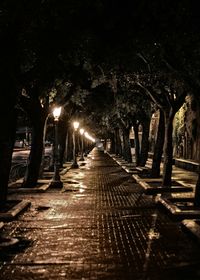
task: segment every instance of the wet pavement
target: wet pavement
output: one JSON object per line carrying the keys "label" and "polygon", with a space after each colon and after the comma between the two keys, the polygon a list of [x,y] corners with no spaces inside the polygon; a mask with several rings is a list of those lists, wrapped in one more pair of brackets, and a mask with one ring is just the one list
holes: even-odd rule
{"label": "wet pavement", "polygon": [[161,279],[184,279],[193,280],[200,279],[200,245],[192,239],[182,230],[181,223],[173,220],[156,204],[153,196],[143,194],[142,188],[134,181],[131,175],[127,173],[108,155],[94,149],[87,158],[86,164],[77,169],[71,169],[61,176],[64,185],[63,189],[49,189],[43,193],[13,193],[9,195],[9,199],[25,199],[31,201],[31,207],[13,221],[5,223],[3,230],[4,235],[19,239],[18,243],[8,247],[0,247],[0,280],[35,279],[39,280],[62,279],[107,279],[111,280],[144,279],[150,279],[154,280]]}

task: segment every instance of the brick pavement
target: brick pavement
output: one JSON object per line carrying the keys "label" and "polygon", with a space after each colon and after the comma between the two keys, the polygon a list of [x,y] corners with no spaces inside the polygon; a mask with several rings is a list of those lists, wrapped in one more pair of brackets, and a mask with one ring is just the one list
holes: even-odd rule
{"label": "brick pavement", "polygon": [[111,280],[138,279],[186,279],[190,280],[200,279],[200,270],[199,265],[200,254],[199,245],[189,238],[182,230],[179,223],[170,219],[155,203],[153,197],[144,195],[140,186],[133,181],[132,177],[128,174],[107,155],[94,149],[88,158],[86,164],[78,169],[71,169],[61,177],[65,187],[61,190],[50,189],[44,193],[11,194],[9,199],[27,199],[31,201],[31,207],[16,220],[5,224],[3,230],[4,234],[19,238],[19,243],[11,249],[0,248],[0,279],[5,280],[33,279],[37,280],[70,279],[107,279]]}

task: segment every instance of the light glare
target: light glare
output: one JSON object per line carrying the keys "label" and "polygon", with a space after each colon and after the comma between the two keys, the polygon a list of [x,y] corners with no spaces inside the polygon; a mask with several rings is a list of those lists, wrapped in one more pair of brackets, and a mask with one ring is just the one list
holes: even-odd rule
{"label": "light glare", "polygon": [[79,122],[78,121],[74,121],[73,124],[75,130],[77,130],[79,126]]}
{"label": "light glare", "polygon": [[59,118],[61,113],[61,107],[55,107],[53,111],[53,114],[55,121],[58,121]]}

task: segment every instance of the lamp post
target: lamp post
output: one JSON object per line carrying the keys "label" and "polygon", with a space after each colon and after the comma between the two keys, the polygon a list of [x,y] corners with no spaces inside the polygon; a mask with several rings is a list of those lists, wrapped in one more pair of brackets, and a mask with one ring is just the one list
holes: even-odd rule
{"label": "lamp post", "polygon": [[73,164],[72,162],[71,168],[78,168],[79,166],[77,162],[76,153],[76,139],[75,135],[79,126],[79,122],[75,121],[73,123],[74,130],[73,131]]}
{"label": "lamp post", "polygon": [[84,161],[83,150],[84,150],[83,143],[84,145],[83,140],[84,129],[82,128],[78,131],[80,131],[81,137],[81,156],[79,160],[82,161]]}
{"label": "lamp post", "polygon": [[63,183],[60,181],[59,168],[60,165],[59,160],[58,140],[58,123],[61,112],[61,107],[56,107],[53,111],[54,120],[55,124],[55,145],[54,150],[55,148],[54,155],[54,175],[51,182],[50,183],[50,187],[61,188],[63,187]]}

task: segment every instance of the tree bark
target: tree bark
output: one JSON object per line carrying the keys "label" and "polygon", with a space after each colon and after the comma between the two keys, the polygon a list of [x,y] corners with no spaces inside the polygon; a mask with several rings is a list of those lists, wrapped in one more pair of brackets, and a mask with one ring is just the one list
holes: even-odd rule
{"label": "tree bark", "polygon": [[142,139],[141,144],[140,161],[140,166],[145,166],[146,162],[148,158],[149,146],[149,135],[150,123],[150,119],[147,115],[146,117],[142,124]]}
{"label": "tree bark", "polygon": [[198,177],[196,184],[195,191],[194,202],[194,206],[196,207],[200,207],[200,172],[199,170]]}
{"label": "tree bark", "polygon": [[59,153],[59,157],[60,167],[63,167],[64,157],[64,155],[66,147],[67,128],[66,123],[66,119],[62,119],[64,120],[60,120],[60,122],[58,124],[58,132],[59,130],[58,137],[59,135],[58,141]]}
{"label": "tree bark", "polygon": [[163,128],[165,125],[164,118],[164,114],[162,110],[160,110],[159,124],[158,127],[156,142],[155,144],[153,158],[151,172],[151,177],[155,178],[160,177],[160,167],[162,158],[164,141],[165,134],[165,130]]}
{"label": "tree bark", "polygon": [[111,133],[110,140],[111,141],[110,152],[111,154],[115,153],[115,149],[116,145],[115,141],[115,137],[114,133]]}
{"label": "tree bark", "polygon": [[73,150],[72,135],[72,131],[69,127],[67,130],[66,141],[65,153],[64,158],[65,156],[65,161],[67,161],[68,162],[73,160]]}
{"label": "tree bark", "polygon": [[40,169],[40,165],[42,160],[43,148],[44,150],[43,141],[43,125],[44,123],[40,120],[42,119],[38,119],[39,124],[38,122],[37,126],[35,122],[35,124],[32,128],[32,137],[31,150],[29,156],[28,163],[25,174],[23,183],[23,187],[32,187],[36,186],[39,175]]}
{"label": "tree bark", "polygon": [[116,128],[115,131],[115,154],[121,156],[122,154],[122,149],[121,140],[119,134],[119,128]]}
{"label": "tree bark", "polygon": [[28,162],[24,178],[23,183],[22,182],[23,187],[32,187],[36,186],[37,182],[40,172],[40,166],[41,164],[44,147],[43,140],[43,136],[45,121],[47,116],[47,112],[42,107],[39,100],[38,95],[33,93],[30,98],[31,104],[30,108],[32,109],[27,113],[29,113],[32,129],[32,137],[31,150],[29,156]]}
{"label": "tree bark", "polygon": [[[43,136],[43,146],[44,148],[42,154],[42,158],[40,168],[39,177],[41,177],[42,179],[44,169],[45,167],[45,146],[46,136],[47,128],[47,124],[49,117],[49,116],[48,114],[44,123]],[[50,165],[50,162],[49,163]]]}
{"label": "tree bark", "polygon": [[136,166],[139,166],[140,164],[140,150],[139,135],[138,130],[139,124],[135,123],[137,124],[134,124],[133,129],[134,127],[134,133],[135,149],[135,156]]}
{"label": "tree bark", "polygon": [[167,111],[164,112],[165,122],[165,132],[164,151],[164,156],[163,171],[163,175],[162,186],[169,187],[171,187],[172,166],[173,162],[173,146],[172,141],[173,123],[173,119],[175,114],[172,109],[169,112]]}
{"label": "tree bark", "polygon": [[129,132],[130,132],[129,128],[124,128],[123,131],[124,148],[124,156],[125,160],[129,163],[132,163],[131,144],[130,146]]}
{"label": "tree bark", "polygon": [[[198,177],[195,188],[194,202],[194,206],[196,207],[200,207],[200,169],[199,167]],[[200,100],[198,95],[196,99],[195,97],[195,101],[198,103],[196,103],[198,107],[197,107],[198,109],[197,118],[200,119]],[[198,132],[197,137],[200,137],[200,132],[199,134],[200,128],[200,123],[198,127]],[[199,162],[200,164],[200,161]]]}

